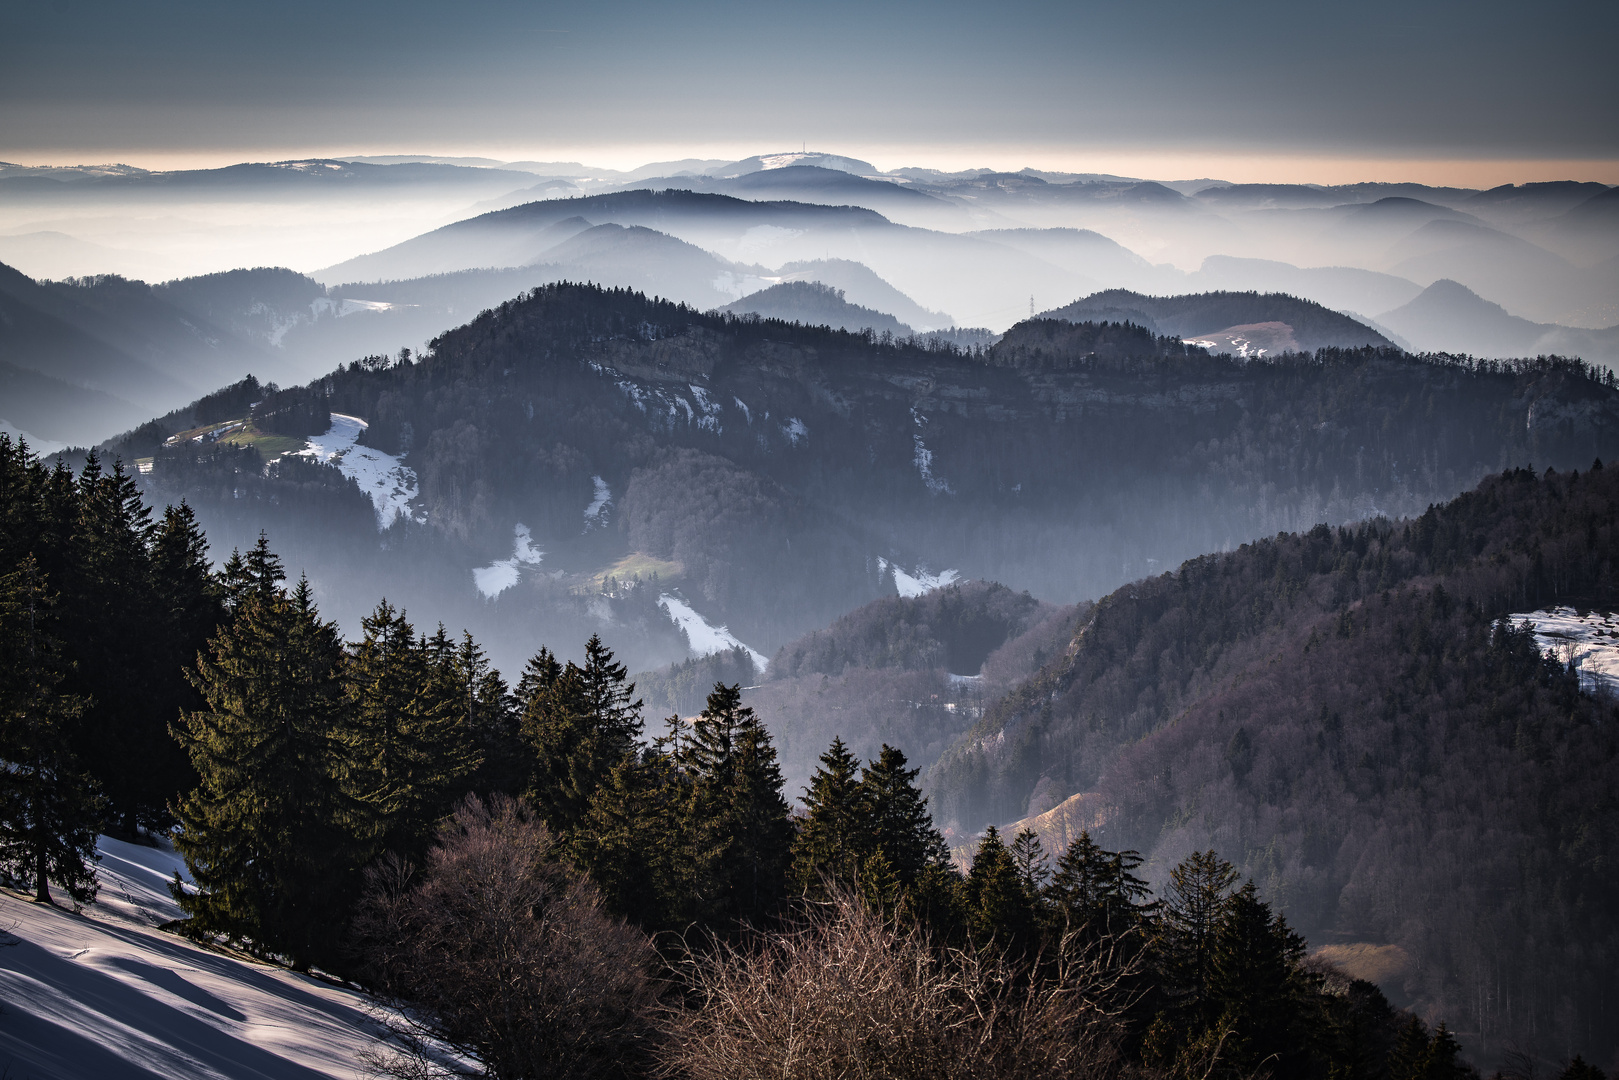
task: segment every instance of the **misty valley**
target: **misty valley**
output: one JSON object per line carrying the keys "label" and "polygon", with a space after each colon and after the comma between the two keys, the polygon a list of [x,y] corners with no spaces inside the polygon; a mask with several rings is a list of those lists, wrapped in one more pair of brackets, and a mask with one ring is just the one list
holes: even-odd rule
{"label": "misty valley", "polygon": [[[892,169],[809,151],[615,171],[532,162],[324,159],[177,171],[0,165],[0,793],[0,1065],[20,1076],[1084,1077],[1088,1080],[1602,1080],[1619,1059],[1619,188],[1574,181],[1495,187],[1160,182],[1096,174]],[[217,220],[220,251],[318,251],[325,268],[222,264],[113,231],[156,215]]]}

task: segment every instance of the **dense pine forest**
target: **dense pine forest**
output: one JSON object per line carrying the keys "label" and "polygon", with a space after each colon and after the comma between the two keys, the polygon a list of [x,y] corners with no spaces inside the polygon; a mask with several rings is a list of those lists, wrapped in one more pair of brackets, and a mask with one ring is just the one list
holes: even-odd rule
{"label": "dense pine forest", "polygon": [[[1511,472],[1416,520],[1287,536],[1194,563],[1067,616],[1088,620],[1071,653],[988,713],[985,726],[1099,683],[1113,655],[1163,658],[1162,671],[1126,668],[1171,695],[1209,684],[1172,729],[1187,753],[1099,721],[1068,737],[1116,739],[1102,785],[1118,817],[1050,852],[1033,831],[981,833],[961,866],[952,861],[914,766],[891,744],[863,759],[834,737],[799,800],[788,798],[773,736],[733,683],[713,684],[698,716],[648,728],[644,701],[609,647],[593,637],[576,664],[541,646],[510,686],[470,635],[422,627],[381,599],[348,642],[263,539],[211,569],[207,542],[184,504],[154,516],[120,464],[48,465],[0,435],[0,632],[4,637],[0,858],[11,883],[46,901],[93,902],[96,833],[172,837],[200,888],[172,887],[187,916],[170,930],[359,982],[403,1009],[379,1069],[394,1075],[583,1076],[1297,1077],[1438,1080],[1476,1075],[1455,1032],[1479,1034],[1473,1002],[1512,990],[1488,1021],[1554,1023],[1567,1080],[1600,1078],[1576,1053],[1612,1054],[1602,981],[1613,969],[1614,713],[1498,613],[1558,598],[1611,603],[1610,535],[1618,476]],[[1258,809],[1331,780],[1343,768],[1342,827],[1385,832],[1358,857],[1384,874],[1344,894],[1375,925],[1379,904],[1446,911],[1455,924],[1452,1009],[1418,1016],[1310,954],[1293,910],[1315,919],[1315,899],[1271,874],[1242,875]],[[868,614],[783,652],[790,679],[877,655],[931,666],[934,633],[917,620],[895,632]],[[1190,783],[1207,796],[1199,811],[1222,845],[1186,849],[1151,888],[1141,853],[1106,838],[1169,812]],[[958,641],[1000,641],[1048,614],[1027,598],[989,586],[974,619],[948,590],[918,610]],[[1309,623],[1272,681],[1228,684],[1200,671],[1303,612]],[[1455,826],[1426,840],[1427,878],[1410,878],[1394,828],[1427,816]],[[982,783],[990,800],[1032,759],[1021,735]],[[1486,838],[1459,834],[1472,801],[1489,801],[1499,827]],[[1375,716],[1362,721],[1346,678],[1377,681]],[[1488,930],[1467,922],[1470,889],[1494,898]],[[1339,687],[1319,714],[1285,683]],[[1526,950],[1528,932],[1561,968],[1548,983]],[[1357,795],[1392,807],[1380,821],[1354,809]],[[1538,854],[1503,840],[1503,828],[1540,842]],[[1135,641],[1181,628],[1145,652]],[[1144,695],[1112,676],[1114,694]]]}

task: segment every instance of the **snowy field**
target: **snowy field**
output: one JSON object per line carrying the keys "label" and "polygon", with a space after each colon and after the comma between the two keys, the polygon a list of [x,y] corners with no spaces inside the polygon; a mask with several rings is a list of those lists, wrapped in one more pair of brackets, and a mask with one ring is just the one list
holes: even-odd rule
{"label": "snowy field", "polygon": [[308,439],[308,447],[299,454],[336,465],[344,475],[353,479],[373,503],[377,516],[379,531],[386,529],[398,518],[410,516],[409,505],[419,494],[416,474],[398,458],[375,449],[357,445],[357,439],[369,424],[360,418],[332,412],[330,427],[326,434]]}
{"label": "snowy field", "polygon": [[1534,624],[1536,640],[1543,650],[1549,650],[1566,664],[1572,662],[1578,670],[1582,689],[1591,692],[1603,691],[1609,694],[1619,694],[1619,616],[1609,613],[1588,612],[1582,615],[1572,608],[1556,607],[1509,617],[1518,625],[1528,622]]}
{"label": "snowy field", "polygon": [[914,574],[907,572],[898,565],[880,557],[878,561],[881,570],[885,572],[892,571],[896,587],[900,596],[909,598],[919,597],[935,589],[949,585],[960,579],[959,571],[948,569],[932,575],[919,565]]}
{"label": "snowy field", "polygon": [[668,594],[661,594],[659,603],[686,634],[694,655],[701,656],[733,649],[739,646],[746,650],[752,659],[758,672],[762,674],[768,665],[768,658],[740,641],[724,626],[715,627],[709,623],[686,602]]}
{"label": "snowy field", "polygon": [[313,978],[201,948],[154,926],[181,915],[165,883],[184,863],[172,852],[100,838],[99,900],[79,915],[37,905],[7,889],[0,892],[0,1074],[18,1080],[227,1080],[354,1080],[365,1073],[360,1053],[377,1048],[381,1025],[371,1018],[365,996]]}
{"label": "snowy field", "polygon": [[487,598],[492,599],[518,583],[523,566],[539,566],[545,553],[533,546],[530,528],[520,523],[514,527],[514,548],[512,557],[473,570],[474,583],[479,592]]}

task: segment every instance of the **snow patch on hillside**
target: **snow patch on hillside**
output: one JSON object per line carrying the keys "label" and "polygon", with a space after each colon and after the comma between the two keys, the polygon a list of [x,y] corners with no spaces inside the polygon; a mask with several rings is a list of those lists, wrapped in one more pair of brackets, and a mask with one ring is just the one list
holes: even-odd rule
{"label": "snow patch on hillside", "polygon": [[514,526],[514,548],[512,557],[473,570],[474,583],[479,592],[487,598],[492,599],[518,583],[523,566],[539,566],[545,553],[533,546],[530,528],[520,523]]}
{"label": "snow patch on hillside", "polygon": [[900,596],[908,598],[919,597],[935,589],[949,585],[960,579],[960,572],[954,569],[946,569],[935,574],[927,572],[924,567],[918,566],[914,574],[907,572],[897,564],[879,556],[878,561],[880,570],[885,573],[892,571],[896,587]]}
{"label": "snow patch on hillside", "polygon": [[373,448],[356,445],[359,437],[369,424],[360,418],[333,412],[327,433],[308,439],[308,447],[299,454],[334,465],[346,476],[353,479],[375,506],[379,531],[387,529],[399,518],[410,518],[409,504],[420,495],[416,473],[398,458]]}
{"label": "snow patch on hillside", "polygon": [[1619,694],[1619,616],[1609,613],[1588,612],[1583,615],[1568,606],[1509,616],[1515,624],[1533,623],[1536,642],[1543,650],[1551,652],[1566,665],[1572,663],[1577,670],[1582,690],[1591,693]]}
{"label": "snow patch on hillside", "polygon": [[679,420],[717,435],[723,431],[720,418],[724,407],[712,399],[707,390],[695,384],[687,384],[691,399],[668,387],[656,385],[644,385],[613,369],[592,361],[587,364],[599,374],[612,378],[617,389],[641,412],[656,421],[667,419],[667,429],[672,431]]}
{"label": "snow patch on hillside", "polygon": [[695,384],[687,384],[693,396],[702,415],[697,420],[698,427],[711,431],[716,435],[722,433],[722,427],[720,422],[721,406],[712,400],[705,389]]}
{"label": "snow patch on hillside", "polygon": [[733,649],[740,646],[747,651],[759,672],[763,673],[769,662],[767,657],[738,640],[725,626],[714,626],[684,601],[669,594],[661,594],[659,603],[686,634],[694,655],[702,656]]}
{"label": "snow patch on hillside", "polygon": [[379,1050],[382,1031],[367,997],[316,978],[210,951],[155,928],[155,923],[181,916],[164,882],[185,865],[171,849],[146,847],[100,837],[99,900],[79,915],[26,902],[8,891],[0,892],[0,925],[10,931],[0,952],[0,998],[4,1003],[4,1023],[0,1025],[0,1061],[13,1077],[50,1077],[54,1080],[101,1080],[105,1077],[297,1080],[325,1077],[348,1080],[365,1073],[361,1053]]}
{"label": "snow patch on hillside", "polygon": [[587,532],[596,527],[606,526],[606,512],[612,503],[610,488],[600,475],[592,477],[594,488],[594,498],[584,512],[585,528]]}
{"label": "snow patch on hillside", "polygon": [[[913,463],[918,470],[925,485],[932,494],[954,494],[953,490],[946,480],[933,474],[933,453],[925,447],[920,430],[912,435],[914,448]],[[929,422],[914,406],[911,411],[916,426],[921,429]]]}

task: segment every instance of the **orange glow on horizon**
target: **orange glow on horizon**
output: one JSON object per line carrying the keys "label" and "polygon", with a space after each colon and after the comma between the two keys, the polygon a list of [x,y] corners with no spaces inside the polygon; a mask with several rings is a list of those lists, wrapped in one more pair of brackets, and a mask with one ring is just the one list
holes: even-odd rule
{"label": "orange glow on horizon", "polygon": [[[918,167],[954,171],[982,168],[1016,171],[1025,167],[1058,172],[1099,173],[1172,181],[1207,178],[1239,183],[1344,184],[1363,182],[1401,182],[1485,189],[1503,184],[1571,180],[1619,184],[1619,160],[1585,159],[1463,158],[1278,152],[1270,150],[1248,153],[1180,147],[1172,149],[1022,145],[951,146],[809,140],[822,151],[870,161],[880,169]],[[124,148],[76,152],[0,150],[0,160],[23,165],[125,164],[152,170],[205,169],[252,161],[415,154],[449,157],[479,157],[505,161],[580,162],[605,169],[627,171],[652,162],[690,158],[735,160],[761,153],[784,152],[767,138],[742,143],[678,144],[608,144],[577,146],[464,146],[423,149],[382,146],[265,147],[186,151]]]}

